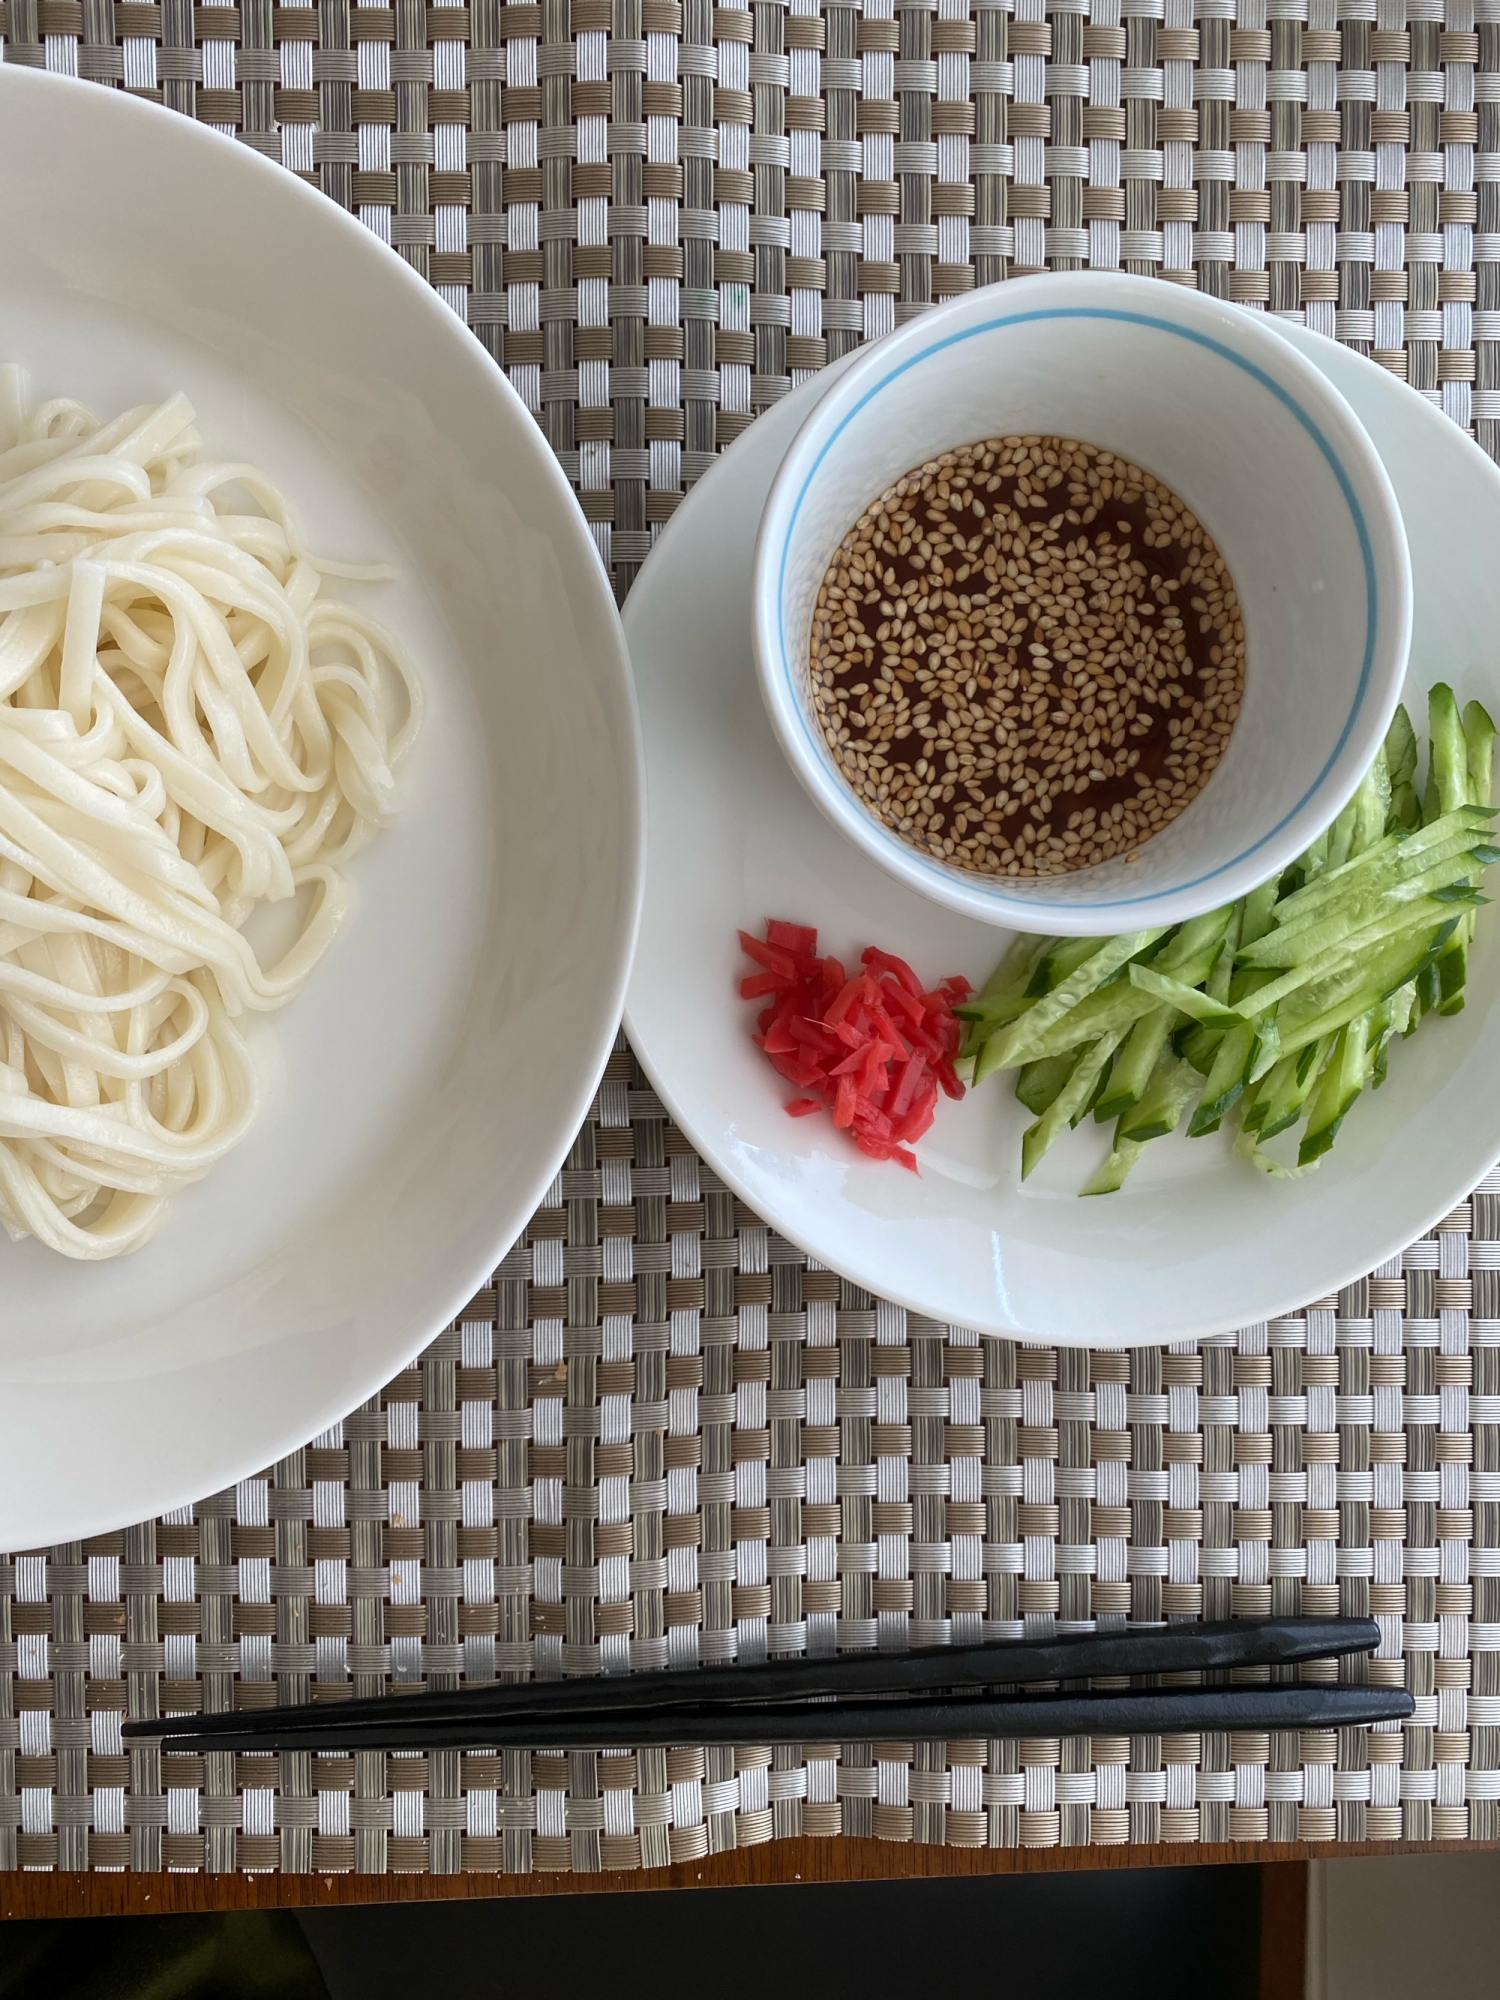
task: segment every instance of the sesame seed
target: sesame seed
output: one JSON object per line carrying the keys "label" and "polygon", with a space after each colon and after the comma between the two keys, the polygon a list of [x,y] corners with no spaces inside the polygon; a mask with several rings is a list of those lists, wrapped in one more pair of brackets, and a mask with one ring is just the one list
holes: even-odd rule
{"label": "sesame seed", "polygon": [[1093,446],[1055,436],[984,439],[916,467],[884,492],[848,533],[827,569],[813,618],[810,677],[814,706],[843,775],[868,809],[914,846],[977,873],[1038,876],[1072,871],[1136,852],[1187,806],[1213,774],[1240,710],[1245,672],[1244,624],[1231,576],[1211,538],[1173,492],[1147,472]]}

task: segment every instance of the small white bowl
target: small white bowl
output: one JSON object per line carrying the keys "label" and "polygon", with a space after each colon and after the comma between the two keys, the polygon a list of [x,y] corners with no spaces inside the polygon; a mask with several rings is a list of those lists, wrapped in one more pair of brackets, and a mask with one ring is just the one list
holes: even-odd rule
{"label": "small white bowl", "polygon": [[[1094,273],[1041,275],[963,297],[927,313],[863,353],[816,402],[782,463],[762,518],[755,559],[754,639],[761,688],[773,728],[792,767],[820,809],[888,872],[933,899],[986,922],[1035,933],[1089,934],[1176,923],[1238,897],[1288,863],[1329,823],[1353,792],[1386,732],[1405,672],[1411,625],[1411,578],[1405,533],[1393,490],[1366,433],[1344,398],[1295,350],[1252,313],[1155,280]],[[811,705],[808,652],[816,594],[837,546],[866,506],[901,475],[940,452],[990,435],[1054,433],[1110,449],[1157,475],[1189,506],[1215,540],[1236,584],[1247,631],[1243,708],[1217,770],[1187,810],[1127,859],[1036,880],[986,876],[934,859],[879,822],[841,776]]]}

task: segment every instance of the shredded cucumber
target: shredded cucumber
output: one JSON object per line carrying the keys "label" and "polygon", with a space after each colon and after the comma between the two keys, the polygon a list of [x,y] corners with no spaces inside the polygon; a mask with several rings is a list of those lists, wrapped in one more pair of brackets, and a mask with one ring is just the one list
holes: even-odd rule
{"label": "shredded cucumber", "polygon": [[[1022,1173],[1028,1177],[1063,1133],[1089,1115],[1117,1121],[1112,1151],[1082,1192],[1108,1194],[1121,1188],[1148,1141],[1186,1125],[1192,1138],[1230,1127],[1236,1152],[1266,1173],[1292,1180],[1313,1169],[1338,1138],[1361,1094],[1382,1085],[1395,1047],[1430,1014],[1452,1014],[1462,1008],[1484,870],[1500,858],[1491,839],[1495,722],[1477,701],[1461,710],[1451,687],[1440,682],[1428,694],[1428,765],[1419,783],[1418,741],[1407,712],[1398,708],[1380,752],[1345,807],[1293,865],[1240,900],[1175,927],[1106,938],[1017,938],[981,992],[957,1010],[967,1022],[962,1060],[977,1081],[1002,1070],[1016,1071],[1016,1096],[1036,1117],[1023,1138]],[[1265,1143],[1301,1125],[1295,1168],[1271,1157]]]}

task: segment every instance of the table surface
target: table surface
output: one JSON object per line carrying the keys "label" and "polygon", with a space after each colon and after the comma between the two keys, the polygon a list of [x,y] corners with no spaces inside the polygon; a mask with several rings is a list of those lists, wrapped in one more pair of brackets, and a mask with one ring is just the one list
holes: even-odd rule
{"label": "table surface", "polygon": [[[206,1906],[315,1897],[545,1892],[610,1884],[1276,1858],[1500,1839],[1500,1181],[1379,1272],[1297,1315],[1198,1347],[1086,1355],[998,1343],[891,1308],[808,1261],[738,1205],[670,1124],[622,1043],[551,1193],[484,1293],[384,1394],[256,1479],[118,1535],[0,1561],[0,1909]],[[1034,268],[1127,268],[1295,316],[1374,355],[1494,449],[1500,438],[1500,31],[1487,0],[1009,0],[719,7],[688,0],[190,6],[178,0],[2,0],[3,55],[140,93],[214,125],[322,186],[427,276],[504,368],[557,450],[622,594],[687,488],[763,407],[832,358],[949,295]],[[743,1657],[815,1644],[932,1643],[1083,1620],[1370,1611],[1384,1632],[1372,1675],[1406,1681],[1419,1709],[1405,1731],[526,1758],[178,1759],[120,1745],[120,1715],[371,1693],[389,1685]]]}

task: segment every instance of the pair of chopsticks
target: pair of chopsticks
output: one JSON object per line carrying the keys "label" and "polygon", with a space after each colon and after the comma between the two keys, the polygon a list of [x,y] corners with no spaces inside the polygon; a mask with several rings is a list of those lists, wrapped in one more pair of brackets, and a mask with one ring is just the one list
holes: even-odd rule
{"label": "pair of chopsticks", "polygon": [[1032,1684],[1225,1671],[1370,1652],[1380,1641],[1373,1619],[1288,1618],[1085,1633],[893,1654],[856,1654],[563,1681],[515,1683],[255,1711],[131,1721],[121,1731],[126,1738],[157,1738],[175,1752],[606,1748],[615,1745],[755,1744],[1157,1734],[1217,1730],[1317,1729],[1407,1718],[1415,1711],[1411,1695],[1391,1687],[1297,1682],[1015,1693],[994,1691]]}

